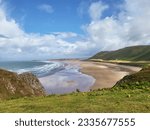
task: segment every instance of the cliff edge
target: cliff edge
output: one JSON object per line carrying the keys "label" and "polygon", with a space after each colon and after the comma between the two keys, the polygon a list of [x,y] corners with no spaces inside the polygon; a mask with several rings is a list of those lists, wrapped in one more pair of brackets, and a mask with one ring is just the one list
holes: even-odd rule
{"label": "cliff edge", "polygon": [[36,76],[31,73],[25,73],[19,74],[12,72],[6,70],[0,69],[0,99],[8,99],[21,97],[30,96],[41,96],[45,95],[44,89],[39,81]]}

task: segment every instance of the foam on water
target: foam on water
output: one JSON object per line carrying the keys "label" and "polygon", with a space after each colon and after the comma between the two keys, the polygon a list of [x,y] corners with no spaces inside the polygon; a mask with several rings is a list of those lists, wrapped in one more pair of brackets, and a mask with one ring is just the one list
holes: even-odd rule
{"label": "foam on water", "polygon": [[65,69],[66,64],[62,63],[62,62],[46,61],[34,61],[30,62],[1,62],[0,64],[0,68],[6,69],[10,71],[17,72],[19,74],[26,72],[31,72],[36,75],[36,76],[41,77],[53,74],[64,69]]}
{"label": "foam on water", "polygon": [[33,68],[20,69],[16,71],[16,72],[20,74],[20,73],[27,72],[31,72],[36,75],[36,76],[41,77],[53,74],[64,69],[65,69],[65,65],[61,63],[55,62],[52,63],[52,62],[49,63],[48,61],[47,64],[33,67]]}

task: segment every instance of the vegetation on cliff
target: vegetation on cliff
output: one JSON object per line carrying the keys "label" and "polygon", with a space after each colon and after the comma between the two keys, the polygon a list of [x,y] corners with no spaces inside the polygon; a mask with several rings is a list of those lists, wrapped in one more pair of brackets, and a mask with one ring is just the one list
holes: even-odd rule
{"label": "vegetation on cliff", "polygon": [[117,82],[115,86],[114,87],[114,88],[125,89],[146,89],[150,90],[150,66],[149,66],[145,68],[144,68],[140,71],[134,74],[128,75],[124,77],[124,78]]}
{"label": "vegetation on cliff", "polygon": [[40,96],[44,95],[44,90],[41,84],[37,78],[31,73],[24,73],[19,75],[15,73],[7,71],[7,70],[0,69],[0,99],[10,99],[19,97],[30,96]]}

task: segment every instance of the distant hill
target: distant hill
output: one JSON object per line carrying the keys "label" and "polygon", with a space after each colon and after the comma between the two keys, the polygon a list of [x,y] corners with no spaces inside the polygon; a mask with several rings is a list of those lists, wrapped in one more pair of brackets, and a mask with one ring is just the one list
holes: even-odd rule
{"label": "distant hill", "polygon": [[31,73],[24,73],[19,75],[15,73],[7,71],[7,70],[0,69],[0,99],[8,99],[21,97],[28,96],[39,96],[46,95],[43,93],[45,93],[43,88],[41,84],[37,78]]}
{"label": "distant hill", "polygon": [[150,61],[150,45],[142,45],[140,46],[136,46],[128,47],[121,49],[113,51],[103,51],[99,53],[98,53],[89,59],[96,59],[111,60],[123,60],[138,61]]}

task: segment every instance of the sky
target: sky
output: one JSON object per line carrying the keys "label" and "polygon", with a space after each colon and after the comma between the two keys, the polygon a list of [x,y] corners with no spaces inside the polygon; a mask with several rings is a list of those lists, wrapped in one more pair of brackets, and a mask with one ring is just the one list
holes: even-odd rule
{"label": "sky", "polygon": [[72,58],[87,58],[101,51],[109,51],[114,50],[128,46],[141,45],[150,45],[150,23],[149,25],[150,17],[150,0],[0,0],[0,61],[7,60],[42,60],[49,59]]}

